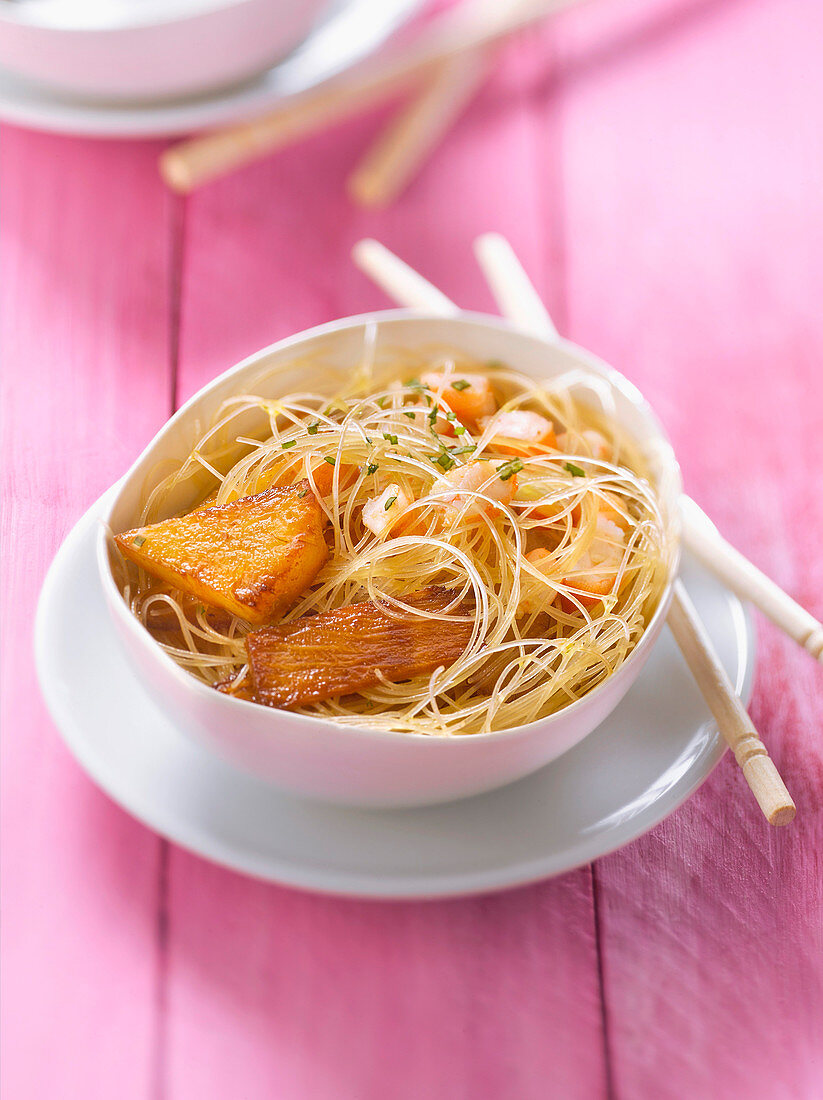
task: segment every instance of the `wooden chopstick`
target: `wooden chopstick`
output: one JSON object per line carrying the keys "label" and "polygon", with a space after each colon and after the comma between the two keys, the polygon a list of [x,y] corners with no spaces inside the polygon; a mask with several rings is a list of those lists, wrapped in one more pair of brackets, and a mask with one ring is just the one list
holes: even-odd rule
{"label": "wooden chopstick", "polygon": [[[678,580],[675,584],[672,603],[667,621],[699,688],[717,723],[719,730],[733,751],[746,780],[769,823],[775,825],[787,824],[795,817],[795,806],[774,763],[769,756],[725,671],[682,583]],[[546,309],[509,243],[500,234],[486,234],[475,242],[476,255],[502,313],[524,327],[549,339],[557,339],[557,331]]]}
{"label": "wooden chopstick", "polygon": [[[787,825],[795,816],[795,805],[721,664],[682,583],[676,580],[667,622],[723,736],[731,748],[767,820],[772,825]],[[475,243],[479,260],[498,302],[503,304],[510,319],[556,340],[557,333],[541,300],[507,241],[497,234],[487,234]],[[358,243],[353,250],[354,261],[373,281],[400,304],[446,316],[458,314],[460,309],[436,287],[377,241],[367,239]]]}
{"label": "wooden chopstick", "polygon": [[796,807],[773,761],[770,757],[717,655],[682,582],[678,580],[675,584],[673,597],[667,618],[667,623],[721,732],[732,751],[767,821],[774,826],[788,825],[795,817]]}
{"label": "wooden chopstick", "polygon": [[[366,207],[386,206],[402,191],[467,106],[487,77],[494,50],[488,46],[463,53],[437,66],[425,81],[423,89],[391,120],[350,176],[346,186],[353,199]],[[477,12],[496,11],[498,16],[514,16],[532,6],[532,0],[473,0]],[[551,15],[578,4],[582,0],[552,0],[546,6],[545,15]]]}
{"label": "wooden chopstick", "polygon": [[275,110],[244,124],[229,127],[173,145],[160,156],[160,170],[164,179],[176,191],[187,192],[208,181],[283,147],[289,143],[374,104],[383,97],[394,93],[411,82],[430,75],[436,66],[454,57],[494,43],[544,17],[555,5],[549,0],[531,0],[513,13],[500,15],[497,8],[476,12],[473,4],[464,4],[434,20],[402,56],[376,62],[344,77],[334,79],[305,94],[287,101]]}
{"label": "wooden chopstick", "polygon": [[445,316],[455,316],[459,314],[459,307],[437,288],[377,240],[366,238],[356,243],[352,250],[352,257],[356,265],[391,298],[399,304],[408,308],[422,310]]}
{"label": "wooden chopstick", "polygon": [[684,544],[702,564],[717,576],[740,598],[749,601],[789,636],[816,659],[823,662],[823,625],[722,537],[706,515],[691,498],[684,496],[681,501],[682,539]]}
{"label": "wooden chopstick", "polygon": [[400,193],[473,98],[488,73],[488,58],[485,50],[476,49],[437,66],[421,92],[392,119],[349,176],[347,189],[352,198],[362,206],[375,207],[387,205]]}

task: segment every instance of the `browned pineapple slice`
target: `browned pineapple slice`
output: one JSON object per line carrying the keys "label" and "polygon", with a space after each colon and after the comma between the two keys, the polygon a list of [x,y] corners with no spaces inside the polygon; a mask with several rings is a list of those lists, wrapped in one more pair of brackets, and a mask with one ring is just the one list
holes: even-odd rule
{"label": "browned pineapple slice", "polygon": [[192,595],[207,604],[224,609],[258,626],[272,621],[291,607],[313,580],[329,556],[324,534],[325,516],[305,480],[292,486],[274,488],[220,507],[205,507],[185,516],[127,532],[115,537],[122,553],[151,574]]}
{"label": "browned pineapple slice", "polygon": [[[248,633],[246,640],[255,701],[272,706],[287,708],[359,691],[379,684],[381,675],[392,683],[431,672],[441,666],[449,666],[458,658],[471,638],[473,622],[424,618],[416,614],[405,615],[374,602],[361,603]],[[454,593],[433,586],[402,598],[412,607],[431,613],[442,613],[454,599]]]}

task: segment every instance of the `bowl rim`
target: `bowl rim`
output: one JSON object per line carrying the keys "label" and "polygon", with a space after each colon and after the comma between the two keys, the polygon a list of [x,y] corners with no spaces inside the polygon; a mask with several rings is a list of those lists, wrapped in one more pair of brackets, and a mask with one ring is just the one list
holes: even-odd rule
{"label": "bowl rim", "polygon": [[641,672],[643,654],[656,642],[673,595],[673,588],[680,569],[681,549],[675,499],[673,501],[674,541],[668,577],[657,605],[640,638],[617,672],[562,709],[528,724],[471,735],[438,736],[338,723],[332,720],[266,706],[220,693],[193,677],[164,652],[127,606],[111,569],[109,551],[111,538],[110,517],[117,504],[124,485],[151,451],[159,435],[187,417],[190,408],[228,380],[250,368],[269,355],[313,339],[374,323],[401,321],[479,324],[521,337],[574,356],[626,396],[642,412],[654,428],[669,472],[674,498],[682,491],[682,477],[674,449],[660,420],[640,390],[620,372],[588,350],[560,336],[549,338],[526,330],[497,315],[463,310],[448,316],[415,309],[392,309],[363,312],[311,327],[263,347],[219,374],[189,397],[171,417],[166,420],[107,494],[106,511],[100,522],[96,542],[97,566],[108,606],[140,646],[151,654],[181,687],[214,708],[224,708],[227,715],[237,717],[250,707],[258,718],[263,712],[275,720],[309,727],[318,725],[360,738],[367,737],[380,741],[409,741],[448,744],[502,741],[547,731],[587,705],[607,687],[632,675],[630,682]]}

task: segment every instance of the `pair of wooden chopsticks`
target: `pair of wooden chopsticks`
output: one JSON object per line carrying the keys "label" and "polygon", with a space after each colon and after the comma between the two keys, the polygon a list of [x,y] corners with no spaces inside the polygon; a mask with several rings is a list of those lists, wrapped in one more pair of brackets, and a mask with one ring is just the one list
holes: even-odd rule
{"label": "pair of wooden chopsticks", "polygon": [[348,188],[354,198],[365,205],[384,205],[401,190],[473,96],[488,72],[490,52],[496,44],[523,28],[580,0],[466,0],[457,8],[433,20],[403,54],[366,65],[352,73],[327,82],[312,91],[290,99],[264,116],[176,144],[161,154],[160,172],[171,188],[184,193],[375,104],[411,85],[423,85],[417,96],[394,119],[350,177]]}
{"label": "pair of wooden chopsticks", "polygon": [[[794,819],[796,807],[719,659],[682,582],[677,579],[667,621],[698,686],[767,820],[773,825],[786,825]],[[683,542],[705,565],[742,598],[750,600],[816,658],[823,660],[823,626],[725,541],[694,502],[684,497],[681,508]],[[524,328],[553,341],[558,333],[535,289],[508,243],[497,234],[487,234],[475,243],[477,257],[503,315]],[[456,315],[460,310],[451,300],[377,241],[365,240],[356,245],[353,254],[356,264],[399,304],[447,315]]]}

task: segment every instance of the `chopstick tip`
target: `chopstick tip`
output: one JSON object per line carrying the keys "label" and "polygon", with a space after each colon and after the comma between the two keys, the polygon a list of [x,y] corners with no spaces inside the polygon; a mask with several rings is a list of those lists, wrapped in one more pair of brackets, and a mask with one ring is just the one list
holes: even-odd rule
{"label": "chopstick tip", "polygon": [[166,184],[174,191],[183,194],[188,193],[192,188],[192,181],[186,160],[178,154],[177,147],[172,147],[159,156],[159,168],[160,174]]}
{"label": "chopstick tip", "polygon": [[796,813],[796,806],[792,800],[773,810],[768,817],[768,821],[770,825],[778,827],[784,826],[789,824],[795,819]]}

